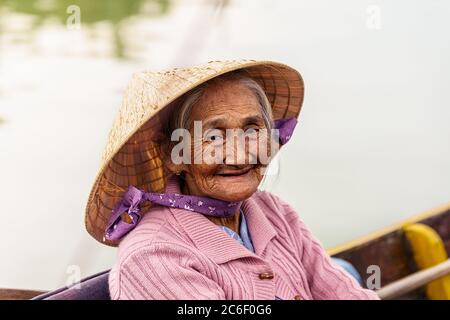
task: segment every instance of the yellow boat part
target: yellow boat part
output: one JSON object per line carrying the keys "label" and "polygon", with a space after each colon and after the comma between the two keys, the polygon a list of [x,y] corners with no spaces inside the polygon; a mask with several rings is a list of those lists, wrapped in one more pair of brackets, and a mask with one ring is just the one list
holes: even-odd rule
{"label": "yellow boat part", "polygon": [[[408,224],[402,228],[411,247],[417,267],[421,270],[431,267],[447,260],[448,256],[443,242],[438,233],[432,228],[424,224],[418,223]],[[450,275],[447,275],[431,282],[426,287],[426,293],[428,298],[432,300],[450,300]]]}

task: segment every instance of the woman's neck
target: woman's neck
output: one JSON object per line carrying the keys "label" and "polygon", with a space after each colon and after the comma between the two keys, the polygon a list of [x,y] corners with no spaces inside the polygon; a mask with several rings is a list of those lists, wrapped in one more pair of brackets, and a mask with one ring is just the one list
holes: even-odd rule
{"label": "woman's neck", "polygon": [[[225,217],[220,217],[206,216],[208,219],[217,225],[224,226],[229,228],[238,234],[239,234],[240,226],[240,209],[238,208],[235,213],[231,216]],[[184,194],[191,194],[188,187],[186,183],[183,179],[180,179],[180,189],[183,195]]]}
{"label": "woman's neck", "polygon": [[215,217],[207,216],[208,219],[217,225],[219,225],[224,226],[229,228],[238,234],[239,234],[240,226],[240,210],[238,210],[235,214],[229,217]]}

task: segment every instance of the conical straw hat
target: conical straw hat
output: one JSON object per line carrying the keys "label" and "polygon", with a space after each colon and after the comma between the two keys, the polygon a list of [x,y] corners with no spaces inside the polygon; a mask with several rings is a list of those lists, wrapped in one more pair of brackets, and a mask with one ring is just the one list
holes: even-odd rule
{"label": "conical straw hat", "polygon": [[166,174],[157,148],[156,135],[163,121],[167,121],[171,108],[177,108],[177,99],[190,90],[207,81],[228,72],[242,69],[262,86],[272,107],[274,119],[298,117],[303,99],[304,87],[301,75],[294,69],[278,62],[247,60],[232,60],[230,61],[211,61],[205,64],[184,68],[177,68],[161,71],[147,71],[134,74],[125,92],[123,102],[110,131],[108,141],[102,157],[100,168],[97,174],[87,202],[85,220],[86,229],[96,240],[107,245],[116,246],[117,242],[107,241],[104,237],[107,222],[112,210],[130,184],[149,192],[165,192]]}

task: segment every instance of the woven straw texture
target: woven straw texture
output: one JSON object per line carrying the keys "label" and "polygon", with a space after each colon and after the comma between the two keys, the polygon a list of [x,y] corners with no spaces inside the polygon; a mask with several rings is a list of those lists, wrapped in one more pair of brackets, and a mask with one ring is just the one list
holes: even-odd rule
{"label": "woven straw texture", "polygon": [[297,71],[283,64],[269,61],[243,60],[232,60],[228,61],[211,61],[205,64],[184,68],[174,68],[169,70],[141,72],[134,74],[125,92],[122,105],[113,123],[103,155],[100,167],[91,190],[86,207],[85,226],[90,235],[103,244],[117,247],[117,243],[103,239],[107,221],[113,208],[130,185],[152,192],[164,192],[167,175],[164,171],[161,159],[158,153],[156,138],[162,124],[170,115],[171,110],[177,107],[176,102],[185,93],[208,80],[234,70],[243,69],[262,86],[271,104],[274,118],[298,117],[303,100],[304,91],[303,80]]}

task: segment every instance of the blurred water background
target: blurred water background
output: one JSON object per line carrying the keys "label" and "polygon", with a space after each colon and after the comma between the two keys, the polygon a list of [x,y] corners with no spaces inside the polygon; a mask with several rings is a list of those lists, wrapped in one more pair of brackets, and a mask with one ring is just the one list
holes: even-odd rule
{"label": "blurred water background", "polygon": [[[314,1],[236,0],[223,1],[179,0],[0,0],[0,222],[0,287],[51,289],[65,284],[74,266],[79,266],[82,277],[111,267],[115,258],[115,249],[102,246],[90,238],[84,229],[84,207],[113,118],[120,105],[123,90],[135,70],[165,68],[222,59],[269,59],[288,63],[302,72],[306,85],[306,94],[300,124],[292,140],[280,155],[280,173],[267,188],[292,204],[326,247],[330,247],[450,201],[450,4],[446,1],[318,0]],[[75,23],[79,8],[80,25]]]}

